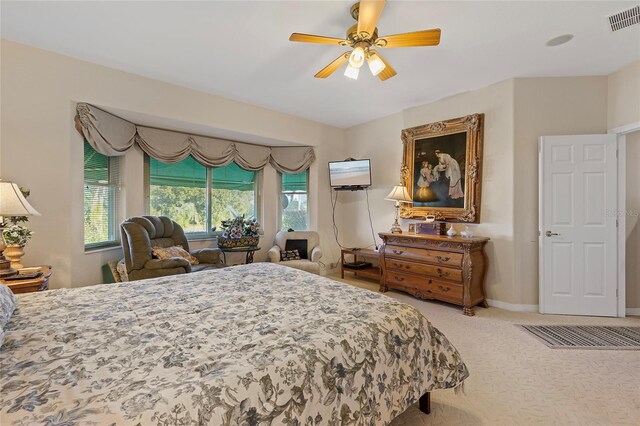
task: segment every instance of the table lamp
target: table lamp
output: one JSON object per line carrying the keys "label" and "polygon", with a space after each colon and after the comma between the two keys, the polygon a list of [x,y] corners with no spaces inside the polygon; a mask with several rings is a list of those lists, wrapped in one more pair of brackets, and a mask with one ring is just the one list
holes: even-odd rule
{"label": "table lamp", "polygon": [[27,201],[20,190],[17,184],[0,180],[0,278],[6,278],[17,274],[17,271],[10,266],[10,261],[5,258],[4,251],[7,246],[3,235],[4,217],[13,216],[23,216],[40,215]]}
{"label": "table lamp", "polygon": [[399,213],[400,203],[413,203],[413,201],[409,195],[406,186],[399,185],[395,186],[385,199],[391,201],[395,201],[395,220],[391,228],[391,233],[402,233],[402,231],[399,222]]}

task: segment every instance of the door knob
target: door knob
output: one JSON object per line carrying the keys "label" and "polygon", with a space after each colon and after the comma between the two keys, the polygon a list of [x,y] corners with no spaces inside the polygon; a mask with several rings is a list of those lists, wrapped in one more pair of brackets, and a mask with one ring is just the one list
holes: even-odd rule
{"label": "door knob", "polygon": [[558,233],[554,233],[550,231],[546,231],[545,235],[548,237],[557,236],[561,234]]}

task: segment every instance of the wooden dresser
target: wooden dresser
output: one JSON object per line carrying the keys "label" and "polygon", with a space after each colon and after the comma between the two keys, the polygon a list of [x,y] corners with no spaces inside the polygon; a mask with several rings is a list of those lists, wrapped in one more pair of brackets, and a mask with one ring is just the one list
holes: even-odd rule
{"label": "wooden dresser", "polygon": [[488,307],[484,288],[484,279],[487,263],[484,247],[489,239],[477,237],[471,238],[425,235],[380,233],[383,243],[381,251],[382,278],[380,291],[384,292],[391,288],[404,291],[422,299],[434,299],[462,306],[464,315],[474,316],[474,306],[479,304],[484,307]]}

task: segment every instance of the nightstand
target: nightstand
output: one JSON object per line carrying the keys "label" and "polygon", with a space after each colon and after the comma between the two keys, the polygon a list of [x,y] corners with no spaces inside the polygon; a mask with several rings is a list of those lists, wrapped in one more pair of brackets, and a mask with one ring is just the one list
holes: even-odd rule
{"label": "nightstand", "polygon": [[40,291],[44,291],[48,289],[48,285],[49,279],[52,273],[52,267],[44,265],[41,266],[43,274],[37,278],[14,280],[9,280],[9,281],[0,279],[0,283],[6,284],[11,289],[14,294],[25,293]]}

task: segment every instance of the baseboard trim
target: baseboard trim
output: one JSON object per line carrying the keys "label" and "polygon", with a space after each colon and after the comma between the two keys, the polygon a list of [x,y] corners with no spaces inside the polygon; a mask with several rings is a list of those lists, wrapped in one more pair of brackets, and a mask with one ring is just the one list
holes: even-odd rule
{"label": "baseboard trim", "polygon": [[510,311],[519,312],[539,312],[539,305],[518,304],[514,304],[491,299],[487,299],[487,302],[490,306]]}
{"label": "baseboard trim", "polygon": [[626,308],[625,313],[626,315],[639,316],[640,316],[640,308]]}
{"label": "baseboard trim", "polygon": [[[539,305],[515,304],[499,301],[497,300],[487,299],[488,305],[494,307],[510,311],[519,312],[539,312]],[[640,308],[626,308],[625,313],[627,315],[636,316],[640,316]]]}

